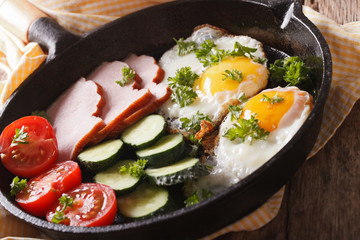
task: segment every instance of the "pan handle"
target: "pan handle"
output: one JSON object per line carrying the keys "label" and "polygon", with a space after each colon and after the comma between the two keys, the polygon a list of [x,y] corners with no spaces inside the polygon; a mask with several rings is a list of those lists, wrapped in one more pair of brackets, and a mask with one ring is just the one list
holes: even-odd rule
{"label": "pan handle", "polygon": [[53,58],[68,47],[78,41],[81,38],[69,32],[62,27],[54,20],[28,1],[24,0],[0,0],[0,25],[26,43],[31,42],[38,42],[44,51],[48,53],[47,62]]}

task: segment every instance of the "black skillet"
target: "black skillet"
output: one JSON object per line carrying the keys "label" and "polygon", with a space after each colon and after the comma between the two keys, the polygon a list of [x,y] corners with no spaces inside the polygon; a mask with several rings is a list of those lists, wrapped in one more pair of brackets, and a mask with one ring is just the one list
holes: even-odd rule
{"label": "black skillet", "polygon": [[314,80],[317,92],[314,108],[308,119],[289,143],[275,156],[251,175],[222,193],[196,205],[164,215],[146,220],[101,227],[86,228],[57,225],[25,213],[18,207],[9,193],[9,185],[13,176],[0,165],[0,202],[10,213],[43,231],[53,239],[194,239],[205,236],[228,225],[245,216],[262,204],[285,184],[304,161],[313,146],[319,132],[324,104],[328,94],[331,80],[332,66],[329,48],[319,31],[302,13],[301,3],[297,0],[222,0],[216,1],[204,0],[171,2],[146,9],[116,20],[82,37],[77,37],[66,32],[48,19],[41,19],[34,22],[29,31],[30,40],[39,41],[43,47],[49,50],[50,59],[31,75],[12,95],[0,112],[0,131],[12,121],[37,109],[44,109],[52,102],[72,83],[82,76],[87,76],[100,62],[124,58],[128,53],[149,54],[158,57],[174,44],[173,38],[187,37],[197,25],[208,23],[226,29],[231,33],[248,35],[257,39],[265,45],[265,50],[270,62],[288,55],[298,55],[315,68]]}

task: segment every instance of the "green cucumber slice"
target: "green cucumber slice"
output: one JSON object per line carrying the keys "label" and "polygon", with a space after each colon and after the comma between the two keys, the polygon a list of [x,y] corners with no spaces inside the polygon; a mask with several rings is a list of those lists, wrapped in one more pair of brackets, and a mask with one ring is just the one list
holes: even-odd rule
{"label": "green cucumber slice", "polygon": [[119,212],[124,216],[128,218],[137,219],[142,219],[162,214],[171,211],[175,210],[173,202],[169,195],[169,191],[164,188],[146,183],[141,183],[134,191],[126,195],[119,197],[117,201],[118,207]]}
{"label": "green cucumber slice", "polygon": [[131,176],[130,175],[129,173],[120,173],[120,170],[121,166],[128,165],[131,163],[135,163],[137,161],[131,160],[121,160],[111,167],[105,170],[98,173],[94,176],[94,182],[104,184],[110,186],[114,190],[116,194],[123,194],[133,190],[140,181],[140,178]]}
{"label": "green cucumber slice", "polygon": [[200,163],[200,159],[196,158],[187,157],[178,162],[171,165],[160,168],[150,169],[146,169],[145,172],[148,177],[150,182],[162,186],[168,186],[177,184],[182,183],[189,180],[193,180],[206,175],[209,174],[209,170],[207,167]]}
{"label": "green cucumber slice", "polygon": [[165,118],[160,115],[148,115],[139,121],[128,128],[121,134],[121,138],[125,143],[130,145],[136,149],[142,149],[152,145],[160,139],[165,133]]}
{"label": "green cucumber slice", "polygon": [[119,158],[123,148],[123,142],[119,139],[112,139],[114,140],[109,140],[96,145],[90,147],[81,152],[78,156],[78,160],[80,165],[86,169],[92,172],[98,172],[106,169],[115,163]]}
{"label": "green cucumber slice", "polygon": [[147,167],[161,167],[169,165],[179,160],[183,152],[184,148],[184,137],[180,134],[170,134],[163,137],[156,143],[150,147],[137,151],[136,154],[138,158],[147,160]]}

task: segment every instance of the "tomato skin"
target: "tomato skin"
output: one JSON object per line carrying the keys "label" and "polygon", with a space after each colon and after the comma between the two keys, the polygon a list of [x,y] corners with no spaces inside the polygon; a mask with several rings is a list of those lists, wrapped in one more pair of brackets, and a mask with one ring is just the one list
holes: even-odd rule
{"label": "tomato skin", "polygon": [[[65,214],[68,219],[68,221],[61,223],[66,225],[75,226],[81,226],[85,227],[96,226],[102,226],[111,225],[115,218],[117,211],[117,205],[116,196],[114,190],[110,187],[106,185],[95,183],[83,183],[72,190],[65,193],[74,200],[73,204],[73,208],[67,207],[65,211]],[[58,202],[51,207],[46,215],[46,218],[50,223],[57,209],[59,211],[62,207]]]}
{"label": "tomato skin", "polygon": [[[34,177],[47,169],[56,163],[58,156],[58,147],[56,137],[53,129],[50,123],[44,118],[37,116],[26,116],[13,122],[6,127],[1,134],[0,139],[0,150],[2,163],[12,174],[25,178]],[[12,144],[16,129],[22,129],[22,127],[28,136],[25,140],[29,142],[25,144]]]}
{"label": "tomato skin", "polygon": [[59,163],[47,171],[33,178],[32,177],[28,183],[28,186],[17,194],[15,200],[25,211],[35,216],[41,217],[45,216],[47,211],[59,198],[65,192],[81,184],[81,172],[79,167],[77,163],[72,161],[67,161],[65,162]]}

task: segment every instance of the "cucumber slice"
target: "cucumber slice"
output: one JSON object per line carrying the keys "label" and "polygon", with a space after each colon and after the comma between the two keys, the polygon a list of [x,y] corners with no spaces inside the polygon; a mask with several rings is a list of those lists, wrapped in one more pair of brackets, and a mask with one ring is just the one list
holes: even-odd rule
{"label": "cucumber slice", "polygon": [[123,148],[123,142],[119,139],[112,139],[114,140],[109,140],[96,145],[90,147],[81,152],[78,156],[78,160],[80,165],[86,169],[92,172],[98,172],[104,170],[108,168],[116,162],[119,158]]}
{"label": "cucumber slice", "polygon": [[175,163],[169,166],[153,169],[146,169],[145,172],[148,177],[150,182],[162,186],[168,186],[177,184],[182,183],[189,180],[193,180],[206,175],[210,173],[207,167],[200,163],[200,159],[196,158],[187,157],[178,162]]}
{"label": "cucumber slice", "polygon": [[142,219],[162,214],[171,211],[175,210],[173,202],[169,195],[169,191],[164,188],[146,183],[142,183],[132,192],[126,195],[119,197],[117,201],[119,212],[123,215],[128,218],[137,219]]}
{"label": "cucumber slice", "polygon": [[152,146],[136,152],[137,157],[143,159],[147,159],[147,167],[154,167],[154,168],[166,166],[171,164],[177,161],[181,156],[183,152],[184,148],[184,137],[180,134],[171,134],[163,137],[156,143]]}
{"label": "cucumber slice", "polygon": [[123,194],[133,190],[140,181],[140,178],[131,176],[130,175],[129,173],[120,173],[120,170],[121,166],[128,165],[131,163],[135,163],[137,161],[131,160],[121,160],[111,167],[107,169],[96,174],[94,177],[95,182],[98,183],[104,184],[110,186],[114,190],[116,194]]}
{"label": "cucumber slice", "polygon": [[121,134],[121,138],[125,143],[130,145],[136,149],[142,149],[152,145],[160,139],[165,133],[165,119],[160,115],[148,115],[142,119],[138,122],[128,128]]}

